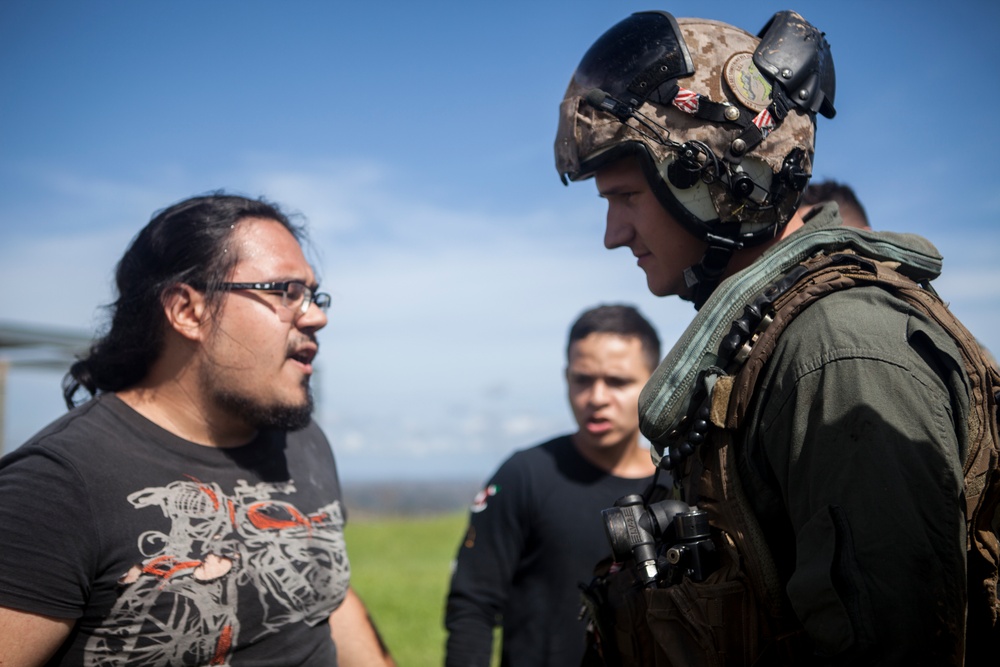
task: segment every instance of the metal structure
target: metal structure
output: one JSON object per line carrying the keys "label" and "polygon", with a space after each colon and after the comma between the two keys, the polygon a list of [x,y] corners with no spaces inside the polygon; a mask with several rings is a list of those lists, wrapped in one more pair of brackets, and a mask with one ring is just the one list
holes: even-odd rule
{"label": "metal structure", "polygon": [[7,376],[9,369],[36,369],[67,370],[75,357],[85,351],[92,342],[92,333],[40,325],[12,322],[0,320],[0,454],[5,451],[4,443]]}

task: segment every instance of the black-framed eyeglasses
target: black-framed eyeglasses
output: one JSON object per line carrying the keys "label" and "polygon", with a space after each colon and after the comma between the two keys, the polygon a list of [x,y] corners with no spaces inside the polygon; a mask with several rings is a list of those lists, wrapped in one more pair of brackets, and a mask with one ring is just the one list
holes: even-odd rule
{"label": "black-framed eyeglasses", "polygon": [[304,315],[308,310],[310,304],[315,303],[321,310],[326,311],[331,303],[331,297],[328,293],[316,292],[302,281],[284,281],[280,282],[228,282],[220,284],[219,288],[231,291],[238,290],[249,290],[270,292],[281,294],[283,306]]}

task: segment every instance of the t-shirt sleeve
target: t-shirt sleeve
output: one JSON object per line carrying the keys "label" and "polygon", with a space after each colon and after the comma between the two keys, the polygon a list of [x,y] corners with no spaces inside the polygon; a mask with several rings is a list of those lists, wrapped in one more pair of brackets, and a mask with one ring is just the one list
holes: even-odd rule
{"label": "t-shirt sleeve", "polygon": [[524,520],[522,509],[527,491],[519,466],[509,461],[501,467],[474,501],[467,532],[459,549],[447,601],[445,623],[448,633],[445,663],[447,667],[489,667],[494,627],[499,623],[525,543],[528,521]]}
{"label": "t-shirt sleeve", "polygon": [[93,566],[94,542],[99,539],[84,485],[77,472],[68,462],[42,447],[28,446],[9,455],[0,462],[0,534],[2,538],[0,549],[0,605],[24,611],[62,618],[79,618],[90,594],[89,573]]}

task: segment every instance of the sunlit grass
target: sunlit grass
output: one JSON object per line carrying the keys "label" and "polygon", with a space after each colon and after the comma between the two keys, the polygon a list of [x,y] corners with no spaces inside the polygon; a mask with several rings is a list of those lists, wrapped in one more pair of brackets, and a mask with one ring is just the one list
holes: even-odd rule
{"label": "sunlit grass", "polygon": [[352,570],[352,585],[365,602],[399,667],[440,667],[443,663],[445,635],[443,624],[444,606],[451,574],[451,565],[466,526],[467,516],[464,511],[435,517],[401,518],[351,519],[345,531]]}

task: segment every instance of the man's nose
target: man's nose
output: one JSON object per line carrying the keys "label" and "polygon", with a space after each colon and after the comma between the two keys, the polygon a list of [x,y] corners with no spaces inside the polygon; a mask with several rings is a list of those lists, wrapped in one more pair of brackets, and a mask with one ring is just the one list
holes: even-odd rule
{"label": "man's nose", "polygon": [[328,318],[326,312],[314,302],[309,305],[306,311],[299,316],[296,322],[297,329],[317,331],[328,325]]}
{"label": "man's nose", "polygon": [[590,395],[590,403],[593,405],[605,405],[608,401],[608,389],[606,384],[603,381],[599,380],[592,384]]}
{"label": "man's nose", "polygon": [[604,238],[604,244],[607,249],[613,249],[619,247],[626,246],[632,239],[634,232],[632,225],[624,218],[624,216],[613,207],[609,207],[606,219],[606,228]]}

